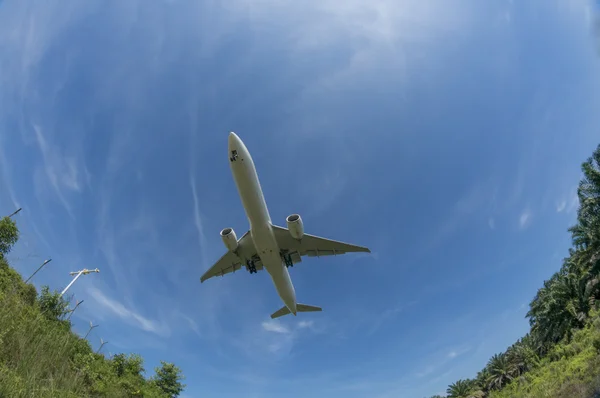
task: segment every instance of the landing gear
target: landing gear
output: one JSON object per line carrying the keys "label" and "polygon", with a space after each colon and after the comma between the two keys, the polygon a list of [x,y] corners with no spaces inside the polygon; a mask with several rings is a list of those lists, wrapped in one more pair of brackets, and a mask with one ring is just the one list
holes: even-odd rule
{"label": "landing gear", "polygon": [[288,267],[293,267],[293,262],[290,254],[282,254],[282,257],[284,262],[287,268]]}
{"label": "landing gear", "polygon": [[255,273],[257,273],[257,270],[255,264],[253,260],[248,260],[247,263],[247,268],[250,273],[250,274]]}

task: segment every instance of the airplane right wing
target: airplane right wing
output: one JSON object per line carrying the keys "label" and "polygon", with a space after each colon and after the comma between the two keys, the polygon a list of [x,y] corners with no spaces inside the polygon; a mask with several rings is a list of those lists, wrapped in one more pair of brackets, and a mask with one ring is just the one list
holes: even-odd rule
{"label": "airplane right wing", "polygon": [[320,237],[308,234],[304,234],[301,240],[294,239],[290,234],[288,229],[280,226],[272,225],[280,249],[292,255],[292,261],[294,253],[300,256],[307,256],[311,257],[316,256],[339,255],[351,252],[366,252],[370,253],[370,249],[364,247],[342,242]]}

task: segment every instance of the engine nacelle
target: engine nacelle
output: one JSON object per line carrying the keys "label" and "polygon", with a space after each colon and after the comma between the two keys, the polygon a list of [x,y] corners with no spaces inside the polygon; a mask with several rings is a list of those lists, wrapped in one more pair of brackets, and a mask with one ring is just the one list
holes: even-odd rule
{"label": "engine nacelle", "polygon": [[292,214],[286,218],[287,226],[291,236],[295,239],[299,240],[303,238],[304,232],[303,223],[300,215],[296,214]]}
{"label": "engine nacelle", "polygon": [[225,245],[228,250],[233,252],[237,250],[238,246],[238,242],[237,237],[234,230],[231,228],[224,228],[220,233],[220,234]]}

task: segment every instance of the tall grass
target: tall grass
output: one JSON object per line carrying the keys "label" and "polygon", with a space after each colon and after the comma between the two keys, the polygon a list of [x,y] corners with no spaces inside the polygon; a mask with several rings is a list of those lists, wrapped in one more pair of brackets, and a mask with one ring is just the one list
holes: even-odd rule
{"label": "tall grass", "polygon": [[24,283],[20,274],[10,267],[4,258],[0,254],[0,398],[41,397],[75,398],[92,397],[137,397],[162,398],[170,396],[155,383],[142,375],[144,371],[140,356],[120,356],[118,362],[106,358],[102,355],[94,353],[88,341],[72,332],[70,320],[64,320],[66,301],[59,296],[58,292],[50,293],[44,289],[39,297],[34,286]]}

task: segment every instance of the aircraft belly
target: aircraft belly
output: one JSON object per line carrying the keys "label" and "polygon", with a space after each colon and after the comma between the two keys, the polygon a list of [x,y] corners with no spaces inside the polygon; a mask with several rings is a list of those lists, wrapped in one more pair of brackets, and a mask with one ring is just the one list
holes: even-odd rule
{"label": "aircraft belly", "polygon": [[253,240],[256,235],[255,245],[262,262],[263,266],[267,271],[271,277],[273,283],[280,298],[290,310],[295,311],[295,292],[287,269],[284,265],[280,255],[278,246],[271,228],[268,227],[259,229],[253,235]]}
{"label": "aircraft belly", "polygon": [[295,311],[295,291],[290,279],[290,277],[287,269],[283,264],[282,260],[279,254],[273,255],[270,254],[264,257],[268,257],[268,265],[266,268],[272,280],[278,294],[281,299],[291,311]]}
{"label": "aircraft belly", "polygon": [[233,167],[235,180],[241,200],[250,224],[260,224],[266,221],[270,223],[270,216],[269,216],[260,185],[254,166],[250,158],[245,164],[238,164]]}

